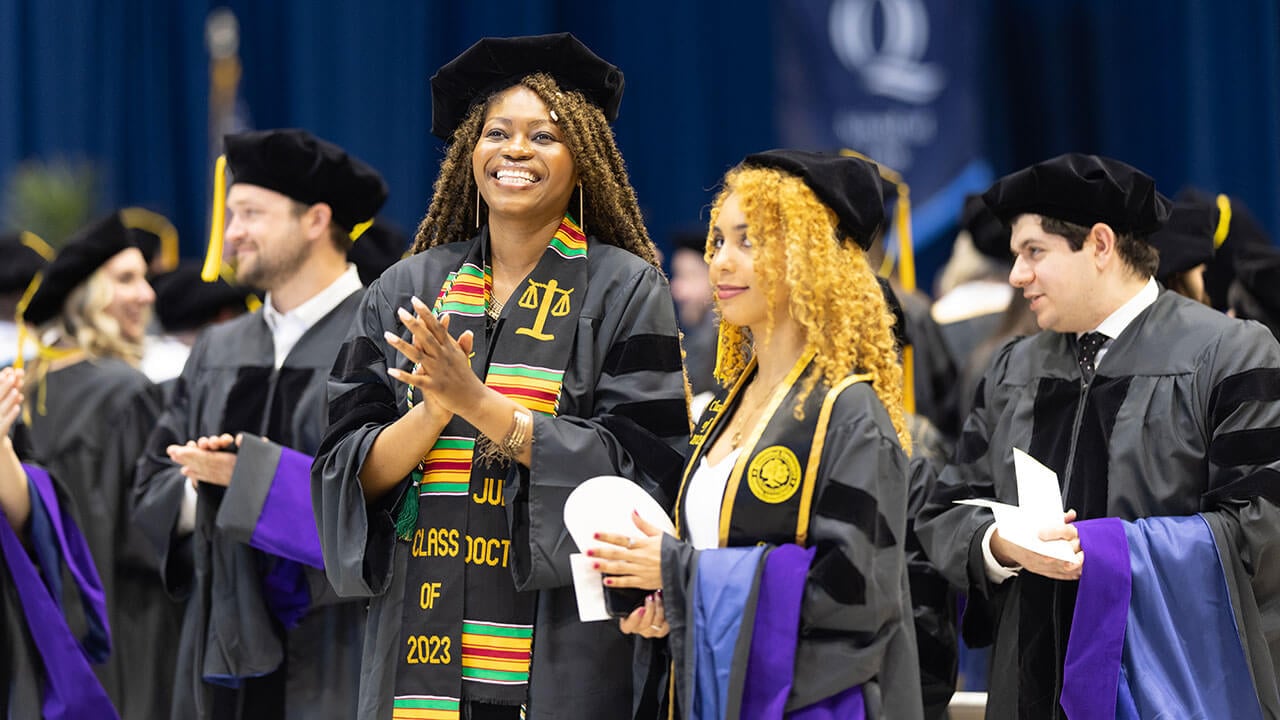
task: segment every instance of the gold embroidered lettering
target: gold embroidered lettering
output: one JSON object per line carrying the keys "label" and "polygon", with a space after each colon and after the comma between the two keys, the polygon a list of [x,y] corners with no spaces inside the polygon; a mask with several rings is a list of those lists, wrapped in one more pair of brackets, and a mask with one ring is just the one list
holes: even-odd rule
{"label": "gold embroidered lettering", "polygon": [[415,635],[407,638],[408,652],[406,659],[406,664],[449,664],[451,660],[450,650],[451,644],[451,638],[447,636],[425,635]]}
{"label": "gold embroidered lettering", "polygon": [[422,584],[420,590],[420,607],[424,610],[429,610],[433,608],[435,600],[441,597],[441,582],[428,582]]}
{"label": "gold embroidered lettering", "polygon": [[[555,338],[554,334],[545,332],[545,323],[549,314],[556,317],[564,317],[571,311],[570,296],[575,288],[563,289],[559,287],[557,280],[552,279],[545,283],[539,283],[529,278],[529,287],[522,293],[519,303],[520,307],[538,310],[533,326],[528,328],[518,328],[515,333],[529,336],[540,341],[549,341]],[[544,289],[540,297],[538,293],[539,288]]]}
{"label": "gold embroidered lettering", "polygon": [[477,504],[488,504],[496,506],[504,506],[505,502],[502,490],[504,482],[502,478],[485,478],[482,493],[472,493],[473,502]]}
{"label": "gold embroidered lettering", "polygon": [[493,567],[507,567],[509,559],[510,540],[506,539],[495,538],[473,537],[468,535],[466,538],[467,550],[465,562],[469,564]]}

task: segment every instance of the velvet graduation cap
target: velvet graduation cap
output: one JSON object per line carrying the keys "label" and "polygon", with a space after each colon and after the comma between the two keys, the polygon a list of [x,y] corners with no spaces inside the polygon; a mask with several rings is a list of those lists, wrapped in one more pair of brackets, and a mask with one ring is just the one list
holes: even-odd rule
{"label": "velvet graduation cap", "polygon": [[142,252],[148,266],[152,265],[154,258],[159,257],[159,272],[169,272],[176,268],[179,262],[179,238],[176,228],[169,219],[160,214],[142,207],[127,207],[119,211],[121,221],[133,236],[136,244]]}
{"label": "velvet graduation cap", "polygon": [[1256,320],[1268,326],[1274,335],[1280,338],[1280,250],[1273,246],[1253,246],[1242,252],[1236,260],[1237,284],[1244,293],[1238,293],[1233,286],[1231,304],[1238,317]]}
{"label": "velvet graduation cap", "polygon": [[158,320],[166,332],[178,332],[198,329],[212,322],[246,312],[249,308],[250,290],[238,288],[221,278],[211,283],[200,282],[201,265],[193,262],[183,262],[173,270],[157,275],[151,282],[156,295],[155,309]]}
{"label": "velvet graduation cap", "polygon": [[1010,236],[1010,228],[993,213],[979,194],[971,194],[966,197],[959,223],[969,234],[975,248],[986,257],[1008,263],[1011,259]]}
{"label": "velvet graduation cap", "polygon": [[333,222],[348,231],[354,241],[367,229],[387,198],[388,188],[380,174],[367,164],[345,152],[342,148],[300,129],[279,129],[247,132],[224,136],[225,154],[219,158],[215,166],[214,201],[209,248],[202,274],[205,282],[212,282],[220,273],[225,215],[225,171],[229,169],[233,177],[232,182],[254,185],[277,192],[304,204],[326,203],[331,207]]}
{"label": "velvet graduation cap", "polygon": [[1188,271],[1213,259],[1215,248],[1215,231],[1219,223],[1219,210],[1216,203],[1180,201],[1174,203],[1169,219],[1162,228],[1149,236],[1148,241],[1159,252],[1159,265],[1155,278],[1162,280],[1174,274]]}
{"label": "velvet graduation cap", "polygon": [[988,206],[1005,224],[1011,224],[1021,214],[1032,213],[1088,227],[1103,221],[1117,232],[1146,236],[1160,228],[1168,218],[1171,202],[1157,191],[1153,179],[1130,165],[1105,157],[1073,153],[1058,156],[1000,178],[982,195]]}
{"label": "velvet graduation cap", "polygon": [[828,208],[836,214],[838,223],[837,230],[842,239],[851,240],[864,250],[870,247],[875,232],[884,223],[885,213],[880,174],[875,163],[856,157],[786,149],[777,149],[749,155],[743,160],[743,165],[777,169],[800,178]]}
{"label": "velvet graduation cap", "polygon": [[0,266],[0,294],[5,294],[22,292],[29,286],[36,274],[43,270],[55,256],[54,250],[38,236],[30,232],[25,231],[0,234],[0,258],[5,259]]}
{"label": "velvet graduation cap", "polygon": [[359,242],[353,244],[347,254],[348,260],[356,266],[362,284],[368,286],[392,265],[404,257],[410,245],[408,237],[400,229],[389,223],[379,220],[362,235]]}
{"label": "velvet graduation cap", "polygon": [[99,268],[120,252],[137,246],[134,238],[122,222],[118,213],[112,213],[77,231],[66,243],[44,272],[40,284],[21,312],[23,319],[30,324],[40,325],[59,315],[68,296]]}
{"label": "velvet graduation cap", "polygon": [[624,87],[623,73],[615,66],[602,59],[570,33],[505,38],[491,37],[483,38],[445,65],[431,78],[432,102],[432,133],[448,142],[472,107],[485,101],[490,95],[513,85],[529,75],[543,73],[550,75],[562,89],[579,92],[602,110],[607,121],[613,122],[617,117]]}
{"label": "velvet graduation cap", "polygon": [[1236,259],[1259,247],[1272,248],[1272,240],[1254,216],[1239,198],[1231,198],[1224,194],[1212,195],[1194,188],[1186,188],[1178,193],[1175,200],[1217,204],[1219,212],[1217,226],[1214,233],[1215,257],[1207,266],[1204,276],[1205,289],[1215,308],[1224,311],[1229,308],[1228,297],[1230,288],[1236,277]]}

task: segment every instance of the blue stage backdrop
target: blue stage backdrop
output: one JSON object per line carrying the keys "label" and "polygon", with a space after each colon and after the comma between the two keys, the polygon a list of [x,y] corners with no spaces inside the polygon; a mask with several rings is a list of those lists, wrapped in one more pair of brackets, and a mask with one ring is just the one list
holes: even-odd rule
{"label": "blue stage backdrop", "polygon": [[[626,72],[627,86],[616,133],[655,241],[664,246],[672,229],[701,220],[722,171],[749,152],[787,144],[814,147],[854,146],[905,172],[917,201],[918,245],[935,240],[919,263],[923,287],[946,252],[945,234],[962,188],[982,176],[982,157],[998,174],[1067,150],[1107,153],[1144,167],[1171,193],[1189,183],[1242,198],[1272,233],[1280,230],[1280,11],[1274,0],[1241,0],[1230,7],[1198,0],[722,0],[608,3],[597,0],[493,0],[483,3],[419,0],[232,0],[226,3],[239,19],[240,119],[252,127],[301,126],[345,146],[383,171],[392,190],[385,218],[412,230],[427,206],[442,147],[429,133],[429,75],[478,37],[570,30]],[[71,158],[93,161],[101,172],[103,209],[141,204],[172,217],[181,232],[184,255],[198,256],[206,239],[210,171],[210,62],[204,38],[206,16],[221,4],[204,0],[0,0],[0,179],[27,159]]]}
{"label": "blue stage backdrop", "polygon": [[[781,144],[817,150],[851,148],[902,174],[911,190],[915,244],[922,251],[940,243],[944,259],[965,194],[987,188],[993,175],[985,158],[979,86],[980,57],[973,53],[979,36],[975,0],[788,0],[777,26],[777,113]],[[923,269],[930,274],[936,263],[926,263]]]}

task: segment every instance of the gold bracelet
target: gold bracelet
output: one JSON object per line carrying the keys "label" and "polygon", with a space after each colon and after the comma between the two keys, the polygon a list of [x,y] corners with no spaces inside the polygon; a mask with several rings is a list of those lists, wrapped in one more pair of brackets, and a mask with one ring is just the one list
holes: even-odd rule
{"label": "gold bracelet", "polygon": [[518,409],[513,412],[513,424],[503,441],[503,448],[506,454],[513,459],[518,456],[530,434],[531,418],[523,409]]}

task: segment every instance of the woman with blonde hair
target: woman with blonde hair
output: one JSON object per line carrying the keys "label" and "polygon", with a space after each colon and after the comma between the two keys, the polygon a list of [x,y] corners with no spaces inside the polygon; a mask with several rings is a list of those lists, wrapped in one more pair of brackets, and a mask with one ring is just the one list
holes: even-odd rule
{"label": "woman with blonde hair", "polygon": [[626,633],[670,638],[677,717],[918,718],[921,714],[919,680],[903,543],[906,531],[908,435],[902,405],[902,375],[885,298],[863,253],[884,217],[877,167],[863,159],[784,150],[753,154],[728,173],[712,209],[707,251],[721,324],[717,378],[729,388],[694,433],[675,514],[678,537],[660,535],[637,517],[643,540],[600,534],[607,545],[591,552],[608,586],[656,591],[621,626]]}
{"label": "woman with blonde hair", "polygon": [[610,128],[622,96],[622,74],[568,34],[483,39],[433,77],[433,131],[450,143],[411,257],[392,266],[372,286],[330,378],[330,428],[314,464],[312,492],[328,575],[339,594],[370,597],[359,714],[368,718],[627,718],[655,713],[633,702],[645,677],[634,678],[633,653],[646,647],[611,623],[578,623],[562,507],[571,490],[593,475],[624,475],[670,508],[675,488],[661,483],[675,477],[689,429],[674,308]]}
{"label": "woman with blonde hair", "polygon": [[148,434],[162,411],[162,393],[138,369],[154,294],[146,279],[146,262],[132,235],[115,212],[76,233],[47,267],[37,288],[23,308],[23,318],[37,329],[38,357],[27,377],[23,411],[35,459],[64,484],[74,501],[104,589],[112,650],[106,663],[94,668],[123,719],[167,716],[176,644],[163,639],[177,637],[181,607],[167,597],[135,525],[130,520],[134,469]]}

